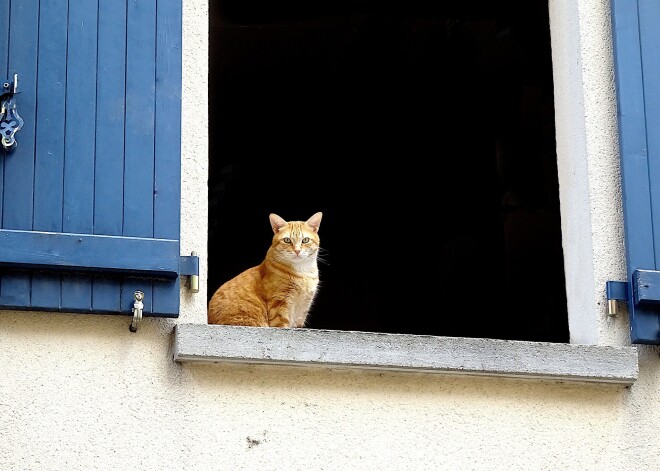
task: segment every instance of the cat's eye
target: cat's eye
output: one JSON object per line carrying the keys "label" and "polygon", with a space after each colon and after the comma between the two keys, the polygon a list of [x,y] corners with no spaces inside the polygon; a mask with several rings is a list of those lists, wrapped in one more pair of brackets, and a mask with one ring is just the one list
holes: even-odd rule
{"label": "cat's eye", "polygon": [[302,239],[302,243],[309,243],[310,240],[309,237],[306,237]]}
{"label": "cat's eye", "polygon": [[288,237],[286,237],[282,240],[286,243],[291,243],[291,239]]}

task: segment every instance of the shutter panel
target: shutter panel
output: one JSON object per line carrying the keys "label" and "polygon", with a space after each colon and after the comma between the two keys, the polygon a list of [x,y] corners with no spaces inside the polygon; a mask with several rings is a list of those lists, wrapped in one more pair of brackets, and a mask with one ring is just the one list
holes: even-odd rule
{"label": "shutter panel", "polygon": [[660,252],[660,26],[660,4],[655,0],[612,0],[612,16],[622,180],[626,251],[628,274],[626,296],[631,324],[631,338],[633,343],[660,344]]}
{"label": "shutter panel", "polygon": [[75,312],[131,314],[136,289],[145,292],[144,315],[176,317],[179,310],[180,274],[190,274],[190,262],[179,257],[180,203],[181,0],[12,0],[0,4],[0,75],[18,75],[17,109],[25,123],[16,136],[17,148],[0,152],[0,308],[30,309]]}

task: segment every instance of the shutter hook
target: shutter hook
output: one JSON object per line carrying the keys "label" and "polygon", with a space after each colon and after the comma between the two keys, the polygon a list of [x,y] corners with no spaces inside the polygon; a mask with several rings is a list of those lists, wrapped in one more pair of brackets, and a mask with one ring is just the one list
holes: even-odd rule
{"label": "shutter hook", "polygon": [[143,305],[144,294],[142,291],[136,290],[134,293],[134,303],[132,311],[133,313],[133,319],[129,329],[132,333],[137,331],[138,324],[142,319],[143,310],[144,304]]}

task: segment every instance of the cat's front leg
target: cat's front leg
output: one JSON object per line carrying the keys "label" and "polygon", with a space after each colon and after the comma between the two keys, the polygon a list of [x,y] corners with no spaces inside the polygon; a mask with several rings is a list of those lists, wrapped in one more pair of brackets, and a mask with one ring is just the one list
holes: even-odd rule
{"label": "cat's front leg", "polygon": [[285,301],[275,300],[268,308],[268,322],[270,327],[291,327],[291,322],[290,318],[291,308]]}
{"label": "cat's front leg", "polygon": [[294,312],[291,317],[291,322],[293,327],[300,328],[304,328],[310,308],[310,303],[305,303],[305,307],[298,307]]}
{"label": "cat's front leg", "polygon": [[303,328],[305,325],[306,319],[308,314],[308,310],[300,316],[294,320],[294,326],[297,328]]}

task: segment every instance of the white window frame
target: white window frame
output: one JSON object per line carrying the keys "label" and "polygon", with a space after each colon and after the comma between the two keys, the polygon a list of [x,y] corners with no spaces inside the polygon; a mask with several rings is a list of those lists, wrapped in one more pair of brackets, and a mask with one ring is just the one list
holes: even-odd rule
{"label": "white window frame", "polygon": [[[347,368],[431,373],[480,375],[591,383],[596,382],[628,386],[638,378],[638,350],[630,342],[628,320],[624,305],[616,318],[606,315],[605,281],[626,279],[615,98],[613,82],[612,39],[609,2],[549,0],[552,51],[558,169],[570,339],[568,344],[359,332],[351,332],[305,329],[276,329],[207,325],[205,301],[182,292],[182,314],[174,328],[173,359],[178,362],[273,364],[298,367]],[[184,8],[184,82],[195,88],[209,85],[201,71],[207,63],[200,53],[200,10]],[[184,150],[182,221],[191,221],[190,214],[207,219],[207,205],[187,196],[186,187],[193,189],[208,169],[199,165],[199,149]],[[199,125],[199,116],[207,116],[206,101],[184,103],[183,123],[194,122],[196,127],[182,130],[188,142],[196,135],[203,141],[209,129]],[[194,230],[182,233],[182,248],[201,246],[203,225],[197,221]],[[201,281],[205,285],[206,263],[201,256]],[[529,315],[534,316],[534,306],[529,306]]]}

